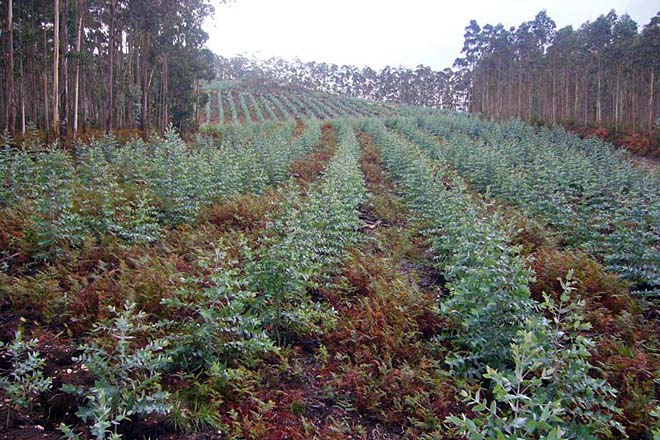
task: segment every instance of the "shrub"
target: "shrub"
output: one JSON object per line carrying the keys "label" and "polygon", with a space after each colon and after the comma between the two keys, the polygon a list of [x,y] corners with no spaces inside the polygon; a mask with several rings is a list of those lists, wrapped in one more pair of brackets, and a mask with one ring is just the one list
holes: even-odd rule
{"label": "shrub", "polygon": [[197,373],[225,367],[238,366],[242,364],[254,365],[262,356],[278,351],[266,333],[261,319],[254,313],[256,293],[247,289],[248,279],[236,265],[236,261],[229,261],[226,254],[216,248],[216,261],[208,280],[212,287],[200,289],[195,286],[190,289],[179,290],[172,298],[163,299],[162,303],[172,308],[180,318],[176,322],[168,323],[172,331],[170,338],[175,343],[169,351],[174,361],[173,365],[185,371]]}
{"label": "shrub", "polygon": [[0,387],[4,392],[10,403],[13,407],[31,408],[34,403],[34,399],[51,388],[52,378],[44,376],[43,369],[45,362],[36,350],[38,340],[24,340],[22,331],[18,330],[15,334],[14,340],[7,344],[0,341],[0,352],[3,358],[8,358],[10,367],[6,371],[2,371],[0,375]]}
{"label": "shrub", "polygon": [[518,342],[512,344],[513,370],[498,370],[488,367],[484,377],[492,383],[492,400],[482,396],[482,389],[471,396],[464,392],[465,400],[471,405],[475,418],[451,416],[446,420],[458,428],[459,432],[473,439],[594,439],[613,436],[626,437],[622,426],[612,418],[622,412],[614,406],[616,391],[603,380],[591,377],[594,366],[589,363],[590,351],[594,346],[594,342],[580,333],[590,329],[590,325],[584,322],[582,317],[583,301],[571,302],[571,293],[575,288],[569,277],[562,283],[563,292],[556,303],[547,294],[540,308],[549,318],[528,321],[528,328],[519,333]]}
{"label": "shrub", "polygon": [[[127,302],[122,310],[118,310],[113,307],[108,308],[115,317],[108,322],[102,322],[96,325],[93,331],[97,336],[92,343],[81,346],[82,353],[76,360],[83,369],[88,369],[95,379],[94,385],[89,387],[66,384],[62,386],[63,391],[77,396],[83,401],[76,415],[89,424],[92,436],[97,439],[118,438],[117,429],[120,423],[136,416],[140,417],[152,414],[168,414],[172,406],[167,402],[169,394],[161,389],[161,372],[171,360],[163,352],[168,343],[167,339],[156,339],[153,334],[157,328],[146,322],[147,317],[145,313],[135,311],[135,305]],[[63,432],[73,435],[71,429],[62,425]]]}

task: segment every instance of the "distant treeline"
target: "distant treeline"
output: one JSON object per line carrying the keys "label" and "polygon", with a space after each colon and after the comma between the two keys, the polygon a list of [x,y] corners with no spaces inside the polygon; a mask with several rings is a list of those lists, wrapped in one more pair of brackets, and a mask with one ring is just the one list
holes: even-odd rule
{"label": "distant treeline", "polygon": [[378,71],[369,67],[361,68],[350,65],[338,65],[330,63],[304,62],[297,59],[293,62],[278,58],[263,60],[241,56],[227,58],[219,56],[216,61],[217,77],[222,80],[247,80],[273,82],[280,86],[295,86],[322,92],[346,95],[378,101],[452,109],[460,107],[464,100],[464,88],[460,91],[455,83],[456,78],[451,69],[436,72],[427,66],[420,65],[415,68],[397,67],[388,66]]}
{"label": "distant treeline", "polygon": [[240,56],[232,58],[217,57],[217,74],[222,79],[269,79],[281,85],[295,85],[321,91],[395,103],[467,110],[499,119],[515,117],[529,121],[553,124],[606,126],[636,131],[653,127],[660,112],[658,95],[660,67],[660,14],[641,29],[628,15],[619,16],[612,11],[580,26],[576,31],[570,26],[557,30],[555,22],[542,10],[532,21],[507,29],[501,24],[480,26],[473,19],[466,28],[462,57],[457,59],[453,67],[438,71],[422,65],[412,68],[387,66],[379,71],[347,65],[297,61],[289,62],[277,57],[261,61]]}
{"label": "distant treeline", "polygon": [[506,30],[501,24],[480,26],[473,20],[466,28],[463,56],[455,62],[456,74],[466,78],[461,83],[467,86],[469,108],[470,112],[480,112],[498,119],[515,117],[530,121],[571,125],[592,125],[637,131],[652,128],[660,114],[658,95],[660,67],[660,12],[640,32],[638,24],[627,15],[618,16],[613,10],[593,21],[584,23],[576,31],[570,26],[557,30],[554,21],[542,10],[534,20]]}

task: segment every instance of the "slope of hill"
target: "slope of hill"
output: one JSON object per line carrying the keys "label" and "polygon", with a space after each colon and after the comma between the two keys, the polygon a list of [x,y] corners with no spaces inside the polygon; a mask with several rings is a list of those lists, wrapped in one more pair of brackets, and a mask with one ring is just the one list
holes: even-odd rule
{"label": "slope of hill", "polygon": [[536,129],[522,122],[494,123],[461,114],[414,107],[396,108],[357,100],[247,84],[221,83],[210,86],[206,128],[188,145],[172,130],[146,141],[138,137],[122,146],[112,135],[69,149],[26,143],[19,149],[6,144],[0,153],[0,409],[5,438],[66,438],[286,439],[629,438],[644,440],[656,435],[660,333],[660,181],[657,173],[632,165],[626,155],[597,139],[581,139],[560,129]]}
{"label": "slope of hill", "polygon": [[368,117],[393,115],[396,111],[396,106],[343,96],[326,94],[306,90],[299,87],[290,87],[284,88],[259,82],[239,81],[216,81],[202,86],[201,93],[206,95],[207,101],[203,109],[198,112],[198,122],[203,129],[219,125],[255,123],[270,121],[281,121],[308,118],[323,120],[350,117]]}

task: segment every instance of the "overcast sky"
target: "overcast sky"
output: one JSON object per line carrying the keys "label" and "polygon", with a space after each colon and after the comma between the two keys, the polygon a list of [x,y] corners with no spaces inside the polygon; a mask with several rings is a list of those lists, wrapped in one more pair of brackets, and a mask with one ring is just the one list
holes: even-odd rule
{"label": "overcast sky", "polygon": [[421,63],[439,69],[451,66],[462,48],[464,28],[471,19],[476,19],[480,25],[503,23],[507,28],[533,19],[537,12],[545,8],[559,28],[568,25],[578,26],[588,20],[592,20],[614,8],[618,14],[628,13],[642,28],[660,8],[660,0],[456,0],[450,1],[432,0],[236,0],[231,7],[217,6],[215,17],[207,21],[206,29],[210,36],[208,44],[213,51],[226,57],[242,53],[263,58],[278,56],[291,60],[297,57],[304,61],[315,61],[381,68],[387,65],[413,67]]}

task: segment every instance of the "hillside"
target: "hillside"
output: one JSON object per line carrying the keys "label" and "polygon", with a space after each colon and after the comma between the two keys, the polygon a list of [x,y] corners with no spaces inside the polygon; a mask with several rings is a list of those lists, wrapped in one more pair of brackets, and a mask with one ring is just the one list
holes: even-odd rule
{"label": "hillside", "polygon": [[583,139],[559,129],[536,129],[522,122],[494,123],[457,113],[414,107],[402,108],[311,92],[232,82],[208,84],[202,132],[188,145],[172,130],[146,141],[139,138],[122,145],[111,134],[68,150],[25,140],[21,148],[12,149],[8,140],[0,153],[0,328],[3,343],[0,370],[1,415],[5,429],[0,438],[141,438],[180,439],[622,438],[645,439],[658,435],[657,407],[659,398],[660,182],[656,169],[636,166],[628,157],[597,138]]}
{"label": "hillside", "polygon": [[309,91],[299,87],[284,88],[261,82],[233,81],[207,83],[200,91],[206,94],[207,103],[198,116],[198,122],[203,129],[218,125],[271,122],[308,118],[323,120],[346,117],[362,117],[391,115],[397,107],[360,99]]}

